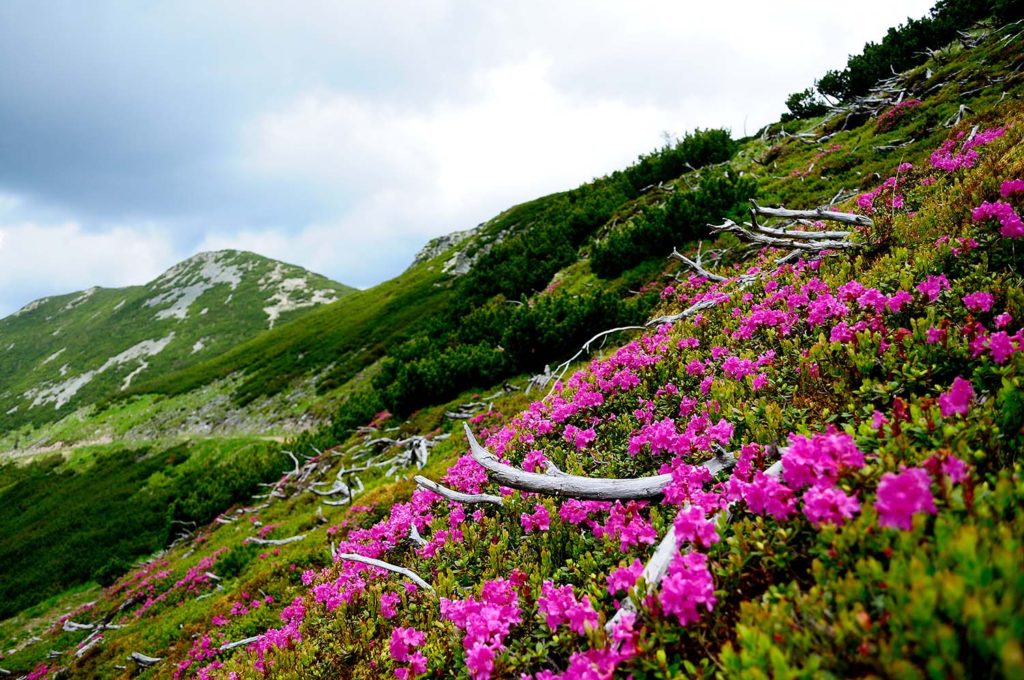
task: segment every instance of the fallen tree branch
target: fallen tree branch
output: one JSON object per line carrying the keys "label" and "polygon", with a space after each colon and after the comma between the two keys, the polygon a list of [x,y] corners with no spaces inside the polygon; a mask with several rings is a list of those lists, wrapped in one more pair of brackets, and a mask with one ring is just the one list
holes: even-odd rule
{"label": "fallen tree branch", "polygon": [[418,486],[424,488],[452,501],[469,504],[482,503],[488,503],[500,506],[503,506],[503,500],[500,496],[489,494],[469,494],[456,491],[441,485],[440,484],[422,476],[415,476],[414,480]]}
{"label": "fallen tree branch", "polygon": [[[666,532],[643,570],[642,574],[646,587],[646,596],[653,594],[678,552],[679,547],[677,542],[673,523]],[[615,614],[605,625],[606,631],[610,633],[616,628],[622,616],[628,612],[635,612],[637,608],[636,604],[631,596],[626,596]],[[781,459],[765,470],[765,474],[771,476],[778,476],[782,471],[782,464]],[[731,517],[731,504],[715,515],[716,524],[722,517],[727,522]]]}
{"label": "fallen tree branch", "polygon": [[226,643],[219,647],[219,651],[225,651],[250,644],[262,638],[262,635],[258,635],[233,642]]}
{"label": "fallen tree branch", "polygon": [[[770,217],[832,221],[858,226],[871,226],[874,222],[866,216],[817,208],[810,210],[797,210],[782,208],[772,208],[760,206],[755,200],[751,199],[752,210],[758,214]],[[838,234],[846,235],[846,232],[838,232]],[[814,234],[819,232],[810,232]]]}
{"label": "fallen tree branch", "polygon": [[[561,476],[533,473],[518,469],[501,462],[491,453],[480,445],[469,427],[464,425],[469,443],[472,457],[486,470],[493,481],[508,487],[526,491],[586,500],[636,500],[657,498],[672,481],[672,474],[626,479],[604,478],[593,478],[566,474]],[[731,455],[725,454],[711,459],[701,464],[714,475],[734,464],[735,460]]]}
{"label": "fallen tree branch", "polygon": [[250,537],[245,540],[248,542],[259,545],[266,545],[279,546],[302,540],[307,536],[305,534],[301,534],[282,539],[266,539],[255,537]]}
{"label": "fallen tree branch", "polygon": [[162,657],[153,657],[142,654],[138,652],[132,652],[128,657],[128,659],[133,661],[141,667],[149,667],[157,663],[162,660]]}
{"label": "fallen tree branch", "polygon": [[691,316],[703,310],[716,306],[719,303],[714,299],[705,299],[696,303],[676,314],[657,317],[650,320],[646,323],[646,327],[658,326],[668,323],[672,323]]}
{"label": "fallen tree branch", "polygon": [[375,559],[352,553],[339,553],[335,555],[336,559],[358,562],[396,573],[404,576],[410,579],[417,585],[431,592],[434,592],[434,588],[414,572],[406,568],[395,565]]}
{"label": "fallen tree branch", "polygon": [[795,249],[812,252],[820,252],[826,250],[839,250],[852,248],[856,245],[847,240],[831,240],[812,238],[795,237],[791,232],[787,232],[785,237],[776,236],[770,233],[763,233],[764,227],[747,227],[726,219],[722,225],[708,225],[713,233],[724,232],[730,232],[735,233],[745,240],[767,246],[791,250]]}

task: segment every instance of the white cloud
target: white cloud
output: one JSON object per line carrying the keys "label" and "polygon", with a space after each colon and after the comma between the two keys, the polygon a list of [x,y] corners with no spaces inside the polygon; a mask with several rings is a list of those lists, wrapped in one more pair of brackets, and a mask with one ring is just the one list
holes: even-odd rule
{"label": "white cloud", "polygon": [[[74,191],[52,186],[24,190],[37,203],[27,206],[0,188],[0,314],[27,301],[26,296],[145,281],[174,260],[207,248],[244,248],[301,265],[347,283],[365,286],[397,274],[428,237],[472,226],[519,202],[573,186],[625,165],[661,143],[662,132],[680,134],[696,127],[727,126],[740,136],[777,117],[788,94],[803,88],[907,16],[922,16],[934,0],[863,0],[855,7],[817,0],[685,2],[662,0],[481,3],[458,0],[358,3],[311,0],[299,11],[286,3],[264,0],[239,5],[195,0],[168,7],[158,17],[129,11],[118,15],[115,32],[82,45],[82,55],[105,54],[101,64],[131,64],[136,45],[124,36],[148,35],[147,20],[166,26],[146,53],[145,69],[182,75],[159,83],[163,102],[187,102],[188,138],[224,140],[187,149],[188,164],[173,166],[174,154],[128,153],[131,164],[65,155],[65,148],[93,149],[89,144],[61,143],[59,158],[73,165],[72,179],[108,177],[115,203],[129,197],[154,197],[152,206],[131,203],[131,214],[145,216],[142,227],[128,223],[116,209],[93,218]],[[165,142],[179,150],[173,120],[187,114],[174,108],[146,117],[144,129],[122,130],[117,139]],[[82,75],[81,94],[106,122],[109,106]],[[43,45],[54,72],[78,73],[73,58],[54,53]],[[103,138],[68,116],[69,140]],[[116,81],[117,67],[93,69],[102,82]],[[175,192],[167,178],[190,178]],[[197,78],[206,84],[197,90],[182,86]],[[25,147],[34,153],[46,140],[36,139]],[[192,201],[209,188],[209,202]],[[134,256],[111,256],[128,247]],[[115,228],[103,220],[123,219]],[[88,195],[89,182],[76,189]]]}
{"label": "white cloud", "polygon": [[6,316],[35,297],[70,292],[93,285],[116,287],[143,283],[152,279],[178,259],[165,235],[156,228],[115,227],[101,232],[87,232],[76,222],[45,224],[30,222],[17,222],[0,225],[0,317]]}

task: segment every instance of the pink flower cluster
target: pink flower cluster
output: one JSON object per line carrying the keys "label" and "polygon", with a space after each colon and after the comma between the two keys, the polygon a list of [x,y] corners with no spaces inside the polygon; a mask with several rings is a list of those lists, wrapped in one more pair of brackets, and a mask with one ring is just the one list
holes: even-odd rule
{"label": "pink flower cluster", "polygon": [[886,131],[891,129],[896,123],[901,118],[914,109],[922,105],[922,101],[918,99],[908,99],[898,103],[880,115],[876,120],[876,124],[879,130]]}
{"label": "pink flower cluster", "polygon": [[903,163],[898,166],[896,175],[889,177],[881,184],[871,191],[858,196],[857,205],[871,214],[878,206],[877,199],[882,196],[882,206],[896,209],[904,207],[904,196],[901,192],[906,184],[905,175],[914,167],[909,163]]}
{"label": "pink flower cluster", "polygon": [[971,382],[959,376],[954,379],[950,389],[939,397],[939,402],[941,413],[943,417],[949,417],[955,415],[965,415],[969,410],[971,402],[974,396],[974,391]]}
{"label": "pink flower cluster", "polygon": [[552,581],[548,580],[542,583],[541,595],[537,600],[539,610],[545,617],[545,622],[552,631],[564,623],[568,623],[570,629],[580,635],[584,635],[588,629],[595,630],[598,626],[598,617],[590,602],[588,596],[584,595],[581,599],[577,599],[572,585],[556,586]]}
{"label": "pink flower cluster", "polygon": [[1000,232],[1003,237],[1017,239],[1024,237],[1024,222],[1011,205],[1003,201],[990,202],[986,201],[972,211],[972,221],[977,222],[993,219],[998,220],[1001,226]]}
{"label": "pink flower cluster", "polygon": [[934,168],[949,172],[972,167],[976,164],[979,157],[977,148],[986,145],[1004,134],[1005,130],[1001,128],[982,130],[961,143],[965,136],[965,132],[961,131],[951,138],[946,140],[930,157],[931,163]]}
{"label": "pink flower cluster", "polygon": [[677,555],[670,565],[667,575],[662,579],[662,585],[658,600],[665,614],[674,615],[682,626],[696,622],[701,617],[697,606],[701,606],[707,611],[712,611],[716,602],[712,577],[707,566],[707,556],[698,552],[689,552],[682,555]]}
{"label": "pink flower cluster", "polygon": [[389,650],[393,660],[400,663],[408,663],[408,666],[395,668],[395,676],[401,680],[408,680],[426,672],[427,668],[427,659],[421,651],[413,651],[414,648],[422,646],[425,641],[425,633],[419,631],[412,627],[396,627],[392,632],[389,645]]}
{"label": "pink flower cluster", "polygon": [[442,617],[452,622],[465,633],[463,644],[466,651],[466,662],[471,677],[475,680],[485,680],[491,677],[494,671],[494,658],[505,649],[504,641],[513,626],[521,622],[518,598],[512,583],[508,580],[499,578],[484,583],[479,600],[473,597],[462,600],[452,600],[441,597],[440,608]]}
{"label": "pink flower cluster", "polygon": [[911,530],[913,515],[917,513],[935,514],[937,511],[930,488],[930,477],[925,469],[910,467],[897,474],[887,473],[883,475],[878,488],[875,506],[878,513],[880,526],[898,528],[904,530]]}
{"label": "pink flower cluster", "polygon": [[546,506],[539,503],[535,505],[533,514],[523,513],[520,518],[521,525],[526,533],[531,533],[535,531],[548,531],[550,527],[550,515]]}

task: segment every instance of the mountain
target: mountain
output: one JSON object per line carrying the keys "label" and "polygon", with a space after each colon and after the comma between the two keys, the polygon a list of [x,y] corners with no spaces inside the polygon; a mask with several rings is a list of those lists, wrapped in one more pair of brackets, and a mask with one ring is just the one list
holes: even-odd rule
{"label": "mountain", "polygon": [[117,289],[91,288],[81,292],[39,299],[0,321],[0,429],[14,428],[24,423],[40,424],[61,418],[81,406],[125,394],[134,383],[179,370],[225,352],[259,333],[350,295],[353,289],[301,268],[245,252],[226,250],[201,253],[177,264],[146,285]]}
{"label": "mountain", "polygon": [[[942,0],[930,16],[894,29],[828,78],[850,84],[831,104],[803,92],[787,117],[740,141],[721,130],[695,131],[610,176],[511,208],[479,226],[429,243],[403,275],[264,330],[207,360],[114,384],[107,399],[31,431],[42,441],[83,439],[100,428],[114,440],[0,463],[0,616],[1,668],[30,677],[264,678],[337,677],[607,678],[612,677],[1022,677],[1024,476],[1024,250],[1024,23],[1001,20],[1012,4]],[[320,425],[279,443],[269,425],[280,412],[308,415]],[[200,411],[213,428],[191,432],[180,420]],[[100,366],[163,329],[96,358]]]}

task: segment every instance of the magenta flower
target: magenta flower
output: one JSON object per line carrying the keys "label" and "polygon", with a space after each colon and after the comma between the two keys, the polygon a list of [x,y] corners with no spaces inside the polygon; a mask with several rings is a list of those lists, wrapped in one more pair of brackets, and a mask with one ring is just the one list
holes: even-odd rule
{"label": "magenta flower", "polygon": [[397,614],[396,606],[400,599],[400,596],[396,593],[387,592],[381,594],[380,601],[380,614],[386,619],[391,619]]}
{"label": "magenta flower", "polygon": [[926,344],[941,344],[945,342],[947,335],[947,331],[944,329],[933,327],[929,327],[926,332]]}
{"label": "magenta flower", "polygon": [[925,280],[918,284],[916,288],[921,293],[926,296],[929,302],[934,302],[938,297],[942,291],[948,289],[950,285],[948,280],[943,273],[938,275],[928,276]]}
{"label": "magenta flower", "polygon": [[663,579],[659,601],[665,614],[674,615],[682,626],[696,622],[701,617],[697,607],[702,605],[706,611],[712,611],[716,602],[713,581],[707,566],[707,556],[701,553],[691,552],[678,556],[671,563],[667,574]]}
{"label": "magenta flower", "polygon": [[550,527],[550,515],[546,506],[542,504],[536,504],[532,514],[522,513],[520,522],[526,533],[531,533],[535,531],[548,531]]}
{"label": "magenta flower", "polygon": [[707,519],[704,511],[699,507],[691,505],[679,511],[674,521],[674,526],[676,533],[677,541],[687,541],[707,548],[720,540],[713,522]]}
{"label": "magenta flower", "polygon": [[564,623],[568,623],[571,630],[581,635],[585,634],[588,628],[592,630],[598,627],[598,617],[587,595],[577,600],[572,585],[556,586],[549,579],[542,583],[542,593],[537,602],[539,611],[545,615],[545,621],[550,629],[554,630]]}
{"label": "magenta flower", "polygon": [[1006,362],[1015,350],[1010,336],[1004,331],[999,331],[991,334],[988,338],[988,348],[994,362],[998,364],[1002,364]]}
{"label": "magenta flower", "polygon": [[782,456],[783,472],[782,476],[787,485],[794,489],[799,489],[808,485],[820,485],[831,486],[844,471],[864,467],[864,457],[857,447],[851,435],[834,430],[824,433],[818,433],[809,438],[794,434],[790,434],[790,446]]}
{"label": "magenta flower", "polygon": [[879,516],[879,525],[883,527],[893,527],[905,530],[911,530],[913,515],[917,513],[935,514],[937,511],[930,488],[930,478],[926,470],[919,468],[907,468],[898,474],[888,473],[884,474],[879,485],[875,506]]}
{"label": "magenta flower", "polygon": [[396,661],[403,662],[407,661],[413,648],[421,646],[425,640],[425,633],[419,631],[412,627],[396,627],[392,632],[389,647],[392,658]]}
{"label": "magenta flower", "polygon": [[994,302],[994,298],[992,294],[984,291],[977,291],[964,296],[962,300],[965,306],[969,309],[976,312],[988,312],[991,308]]}
{"label": "magenta flower", "polygon": [[813,525],[817,527],[828,522],[839,527],[860,510],[860,505],[855,496],[849,496],[837,487],[827,487],[813,486],[803,494],[804,508],[804,514]]}
{"label": "magenta flower", "polygon": [[972,211],[972,220],[976,222],[992,219],[999,221],[1001,226],[1000,232],[1002,236],[1015,239],[1024,237],[1024,222],[1010,204],[1002,201],[990,202],[986,201]]}
{"label": "magenta flower", "polygon": [[639,559],[635,559],[631,565],[624,567],[620,567],[612,571],[607,577],[608,589],[609,594],[614,595],[621,591],[628,591],[633,587],[643,571],[644,566]]}
{"label": "magenta flower", "polygon": [[974,392],[971,382],[958,376],[954,380],[952,385],[948,392],[943,393],[939,398],[939,403],[942,416],[947,417],[957,414],[964,415],[968,412],[971,401],[974,396]]}
{"label": "magenta flower", "polygon": [[1015,179],[1002,182],[1000,189],[1000,194],[1002,198],[1008,198],[1012,195],[1018,193],[1024,193],[1024,179]]}

